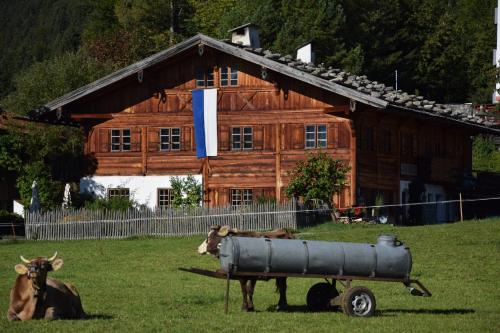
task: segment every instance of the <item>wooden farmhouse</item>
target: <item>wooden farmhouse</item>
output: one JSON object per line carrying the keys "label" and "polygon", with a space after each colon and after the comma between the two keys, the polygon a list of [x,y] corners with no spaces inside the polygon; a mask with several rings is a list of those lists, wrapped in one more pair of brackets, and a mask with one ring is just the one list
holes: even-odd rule
{"label": "wooden farmhouse", "polygon": [[[382,196],[385,204],[407,202],[409,184],[418,179],[425,183],[425,199],[431,201],[455,198],[463,176],[471,170],[471,136],[481,133],[499,134],[500,130],[483,119],[456,111],[434,102],[334,68],[314,64],[311,44],[299,49],[299,59],[270,52],[259,47],[257,33],[251,24],[234,29],[232,42],[218,40],[199,34],[170,48],[69,93],[32,112],[31,117],[36,120],[80,125],[85,135],[85,153],[95,159],[96,165],[94,175],[81,179],[81,190],[107,196],[124,195],[153,207],[170,205],[170,177],[192,175],[203,184],[205,206],[248,204],[262,197],[285,201],[284,190],[289,181],[288,172],[309,155],[321,151],[344,161],[351,167],[348,185],[335,199],[339,208],[358,204],[373,204],[377,195]],[[197,159],[193,122],[192,90],[217,88],[217,156]],[[442,221],[452,218],[452,212],[445,210],[437,213]]]}

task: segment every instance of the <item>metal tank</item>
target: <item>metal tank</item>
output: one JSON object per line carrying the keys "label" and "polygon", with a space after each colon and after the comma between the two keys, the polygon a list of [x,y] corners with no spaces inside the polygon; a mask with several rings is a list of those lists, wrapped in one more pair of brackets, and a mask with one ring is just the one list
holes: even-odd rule
{"label": "metal tank", "polygon": [[303,274],[320,274],[369,277],[400,278],[409,278],[412,266],[412,260],[409,248],[399,241],[392,235],[380,235],[376,244],[318,241],[241,237],[226,237],[221,241],[220,256],[221,269],[231,273],[242,272],[288,273]]}

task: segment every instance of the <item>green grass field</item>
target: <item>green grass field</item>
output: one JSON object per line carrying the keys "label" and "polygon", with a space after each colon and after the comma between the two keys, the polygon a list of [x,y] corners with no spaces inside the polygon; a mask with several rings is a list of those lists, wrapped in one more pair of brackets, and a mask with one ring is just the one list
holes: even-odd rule
{"label": "green grass field", "polygon": [[[203,237],[88,241],[0,242],[0,332],[105,332],[112,331],[135,332],[328,332],[360,331],[375,332],[499,332],[500,323],[500,218],[443,225],[398,228],[379,225],[340,225],[326,224],[301,231],[300,238],[374,243],[379,234],[389,232],[396,234],[410,246],[414,262],[412,275],[422,281],[433,293],[431,298],[411,297],[402,284],[356,282],[372,289],[377,299],[377,314],[370,318],[350,318],[339,312],[317,313],[308,312],[305,303],[305,296],[309,287],[320,280],[294,278],[288,280],[289,312],[274,312],[274,306],[278,299],[273,282],[257,282],[254,300],[256,312],[248,313],[240,311],[241,297],[238,282],[231,283],[230,312],[224,316],[224,281],[179,271],[178,267],[199,267],[214,270],[219,264],[213,257],[197,255],[196,250]],[[60,271],[51,273],[52,277],[74,283],[81,295],[84,308],[90,318],[83,321],[34,321],[9,323],[6,319],[10,291],[16,276],[14,266],[20,262],[19,254],[29,258],[41,255],[50,256],[56,249],[66,264]]]}

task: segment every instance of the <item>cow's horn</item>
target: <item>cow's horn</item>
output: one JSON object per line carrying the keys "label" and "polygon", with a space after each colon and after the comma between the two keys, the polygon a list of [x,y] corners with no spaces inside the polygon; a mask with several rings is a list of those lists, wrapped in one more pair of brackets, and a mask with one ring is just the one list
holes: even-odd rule
{"label": "cow's horn", "polygon": [[56,251],[54,255],[50,258],[47,260],[50,262],[55,260],[57,256],[58,252]]}
{"label": "cow's horn", "polygon": [[218,234],[219,236],[223,237],[227,236],[228,232],[229,234],[230,227],[226,225],[227,226],[223,226],[219,229]]}
{"label": "cow's horn", "polygon": [[21,255],[20,254],[20,258],[24,263],[29,264],[30,262],[31,261],[26,259]]}

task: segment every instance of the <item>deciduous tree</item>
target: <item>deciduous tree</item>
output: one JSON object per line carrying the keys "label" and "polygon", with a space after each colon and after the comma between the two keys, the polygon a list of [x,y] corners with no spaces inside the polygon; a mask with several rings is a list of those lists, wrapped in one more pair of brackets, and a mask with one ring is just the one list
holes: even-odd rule
{"label": "deciduous tree", "polygon": [[289,197],[302,198],[305,202],[309,202],[313,200],[319,200],[327,204],[332,211],[333,217],[333,198],[334,194],[338,193],[345,187],[347,179],[346,176],[350,169],[343,161],[334,159],[329,155],[323,152],[309,155],[307,160],[299,161],[294,169],[290,173],[290,181],[284,193]]}

